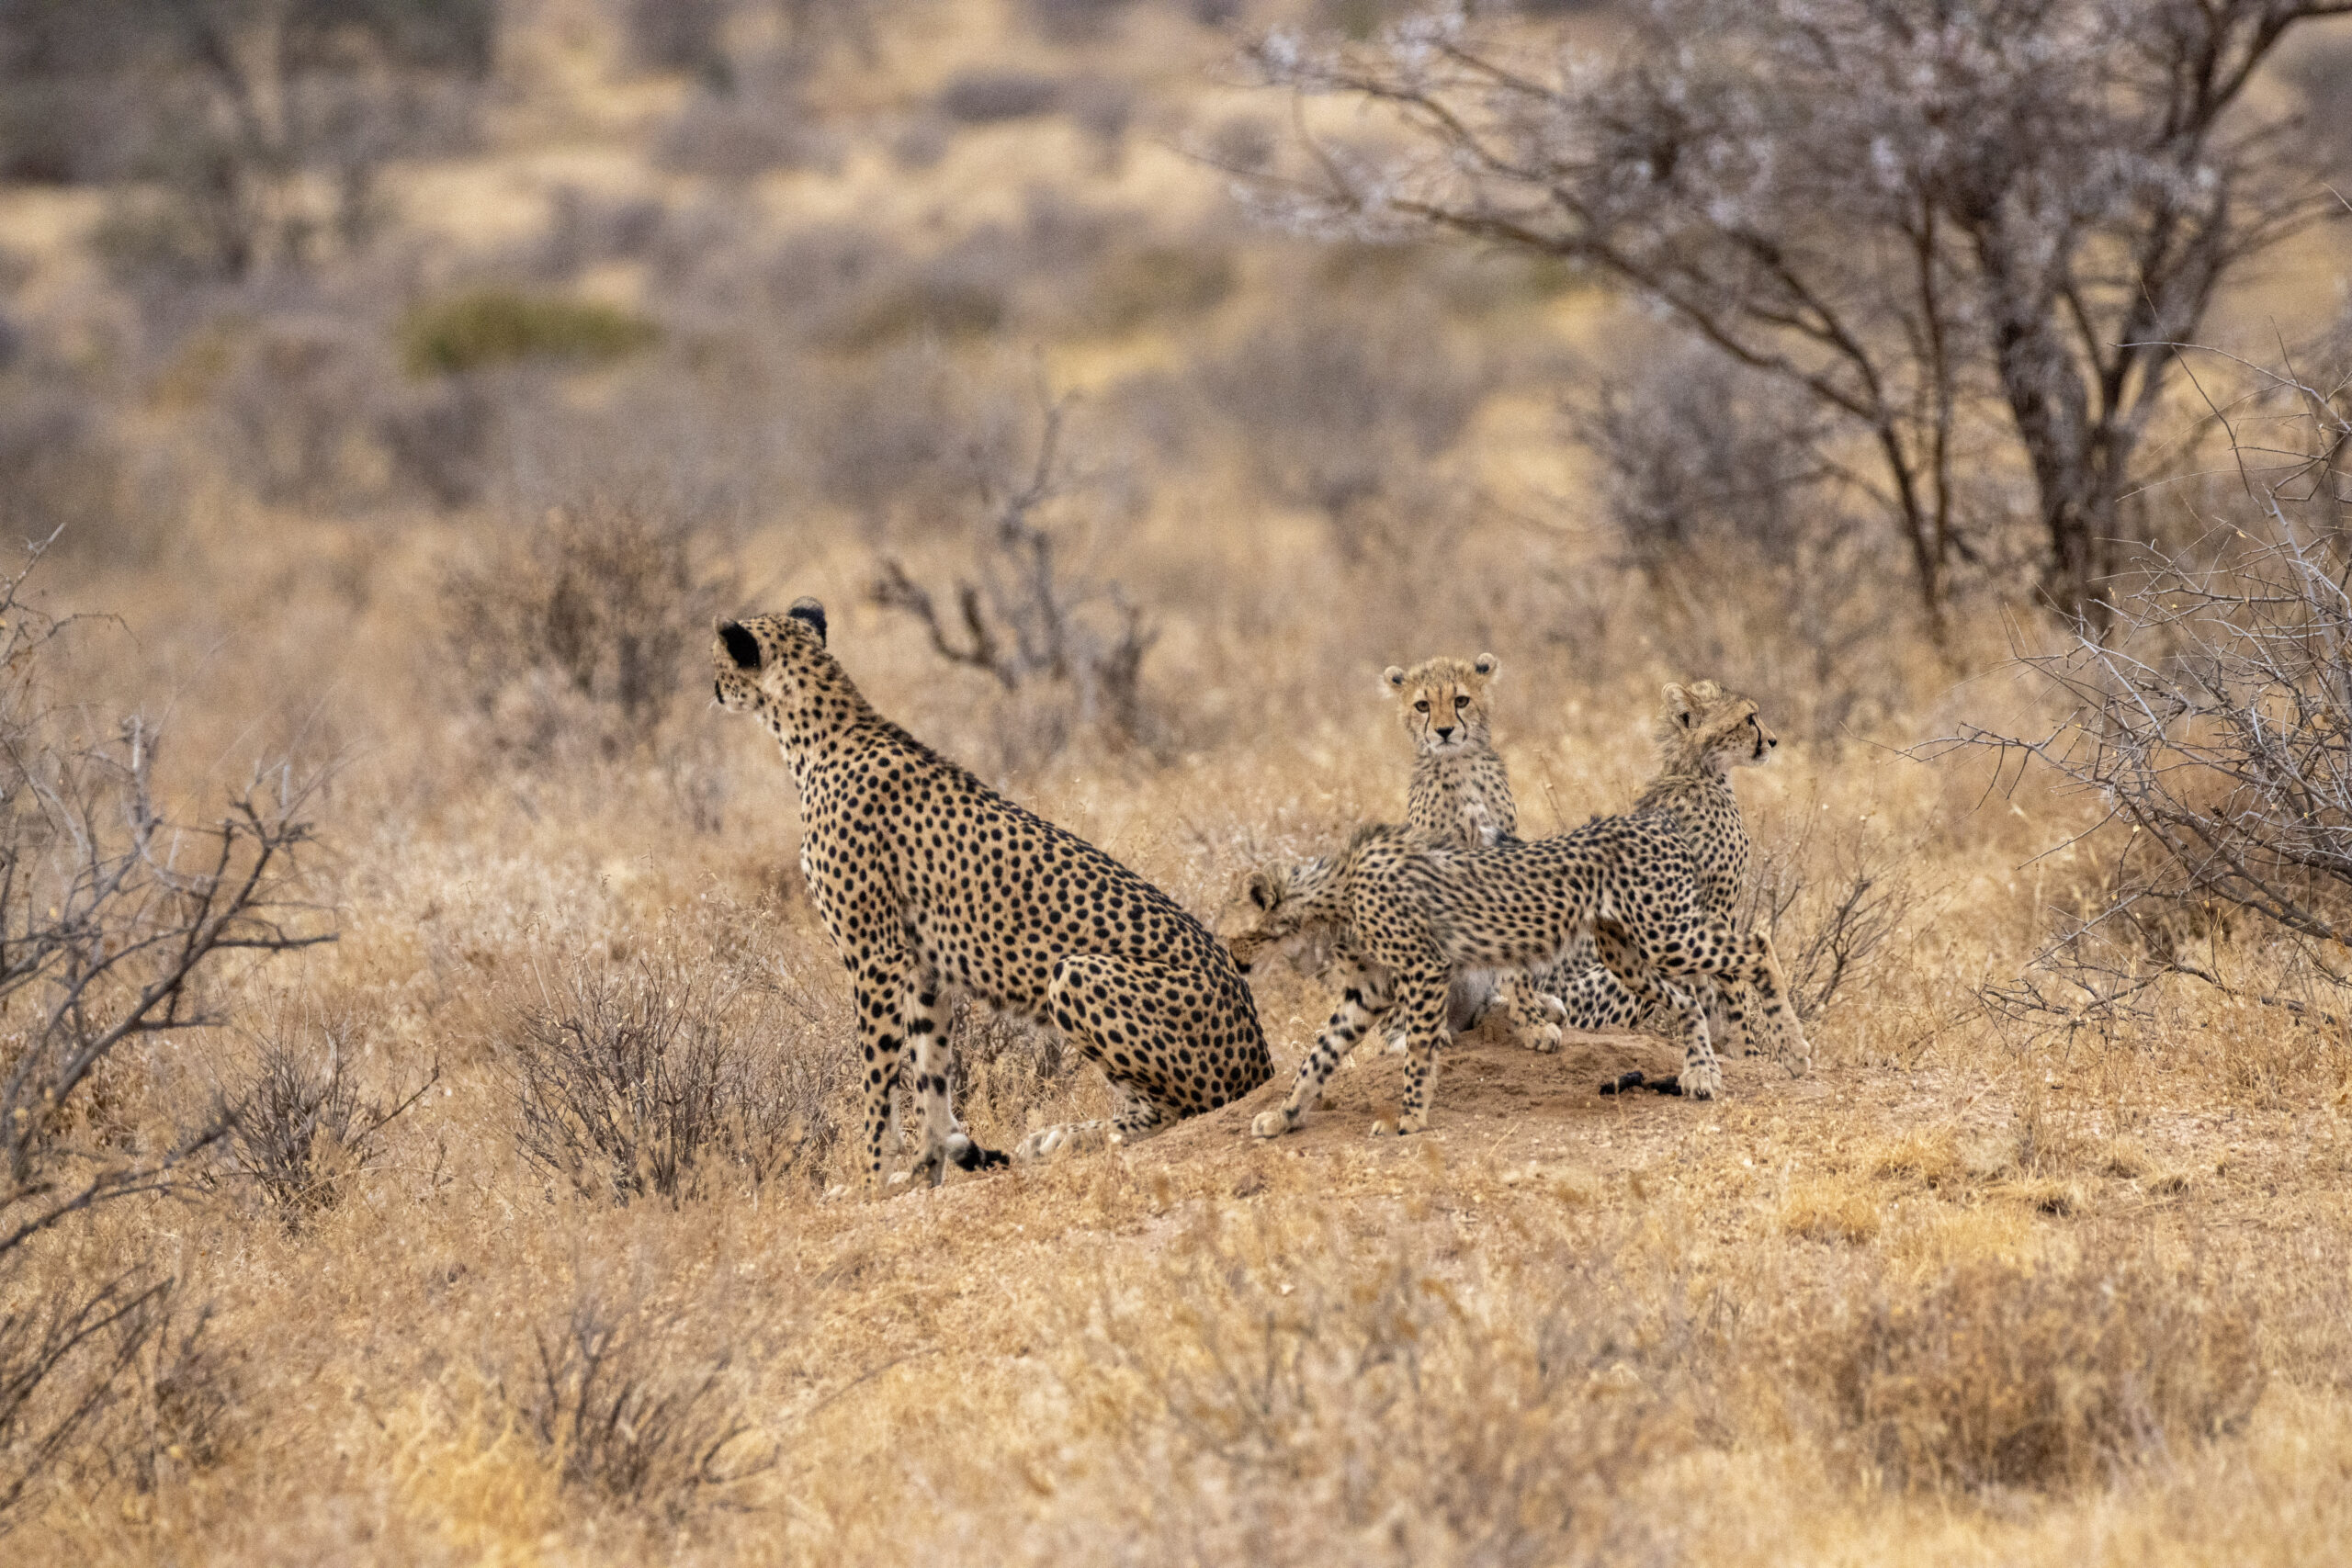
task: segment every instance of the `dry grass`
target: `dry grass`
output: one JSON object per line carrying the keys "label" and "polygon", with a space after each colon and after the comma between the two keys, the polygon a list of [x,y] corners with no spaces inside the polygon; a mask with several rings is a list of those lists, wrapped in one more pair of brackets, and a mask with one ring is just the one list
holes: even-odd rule
{"label": "dry grass", "polygon": [[[1940,650],[1882,628],[1839,690],[1769,573],[1683,574],[1658,591],[1584,525],[1591,480],[1561,444],[1553,369],[1622,324],[1592,291],[1440,254],[1320,252],[1234,226],[1216,186],[1169,149],[1236,140],[1263,105],[1203,83],[1217,42],[1180,6],[1129,6],[1055,32],[1017,6],[935,5],[862,56],[852,28],[788,96],[842,156],[687,176],[660,164],[706,89],[636,73],[610,27],[551,23],[516,42],[483,152],[388,172],[410,231],[462,256],[429,298],[495,287],[598,301],[660,323],[659,342],[589,369],[522,361],[421,389],[399,378],[397,257],[269,296],[172,305],[252,358],[257,311],[330,315],[390,390],[305,412],[334,474],[295,506],[217,432],[195,353],[78,258],[68,205],[0,196],[0,227],[37,276],[9,308],[67,346],[123,341],[126,370],[84,433],[109,467],[41,505],[107,511],[110,544],[61,560],[56,609],[106,609],[71,674],[94,716],[141,706],[166,723],[159,788],[206,804],[266,757],[342,758],[319,797],[311,897],[338,942],[209,979],[202,1003],[231,1022],[111,1060],[65,1128],[77,1153],[152,1154],[225,1103],[245,1118],[175,1193],[126,1201],[27,1244],[0,1282],[0,1478],[41,1461],[0,1542],[8,1562],[1001,1563],[2320,1563],[2351,1535],[2352,1048],[2334,1032],[2180,977],[2110,1036],[2013,1037],[1976,1005],[2096,883],[2085,803],[1902,759],[1886,747],[2035,712],[1966,631]],[[1738,783],[1800,948],[1862,879],[1900,892],[1864,957],[1823,938],[1815,1075],[1736,1059],[1721,1102],[1595,1095],[1602,1077],[1666,1065],[1657,1042],[1582,1039],[1542,1058],[1481,1035],[1449,1055],[1426,1137],[1369,1140],[1402,1088],[1396,1058],[1367,1052],[1294,1138],[1250,1141],[1250,1100],[1137,1145],[868,1201],[852,1191],[853,1031],[845,984],[802,884],[791,785],[766,739],[707,711],[708,614],[825,599],[836,652],[884,712],[1215,919],[1241,870],[1401,810],[1406,761],[1376,671],[1436,652],[1499,652],[1496,724],[1531,833],[1632,799],[1659,681],[1712,675],[1757,693],[1788,743]],[[1136,683],[1149,745],[1019,701],[867,596],[880,559],[901,555],[948,595],[1028,454],[1040,378],[1073,403],[1059,558],[1150,616]],[[984,1144],[1108,1110],[1103,1080],[1049,1032],[967,1009],[956,1021],[957,1105]],[[111,1280],[105,1319],[11,1426],[11,1354]],[[1252,982],[1281,1067],[1295,1063],[1332,1002],[1314,978],[1266,964]],[[467,482],[410,484],[380,433],[438,410]],[[1121,155],[1072,116],[1098,78],[1136,95]],[[2245,991],[2278,962],[2244,931],[2215,938]]]}

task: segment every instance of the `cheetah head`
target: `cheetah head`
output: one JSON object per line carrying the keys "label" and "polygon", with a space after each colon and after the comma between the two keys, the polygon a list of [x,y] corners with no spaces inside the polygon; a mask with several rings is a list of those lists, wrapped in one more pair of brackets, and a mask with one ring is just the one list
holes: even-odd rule
{"label": "cheetah head", "polygon": [[846,689],[848,682],[826,649],[826,616],[821,604],[811,598],[802,598],[784,615],[764,615],[718,622],[713,646],[716,699],[724,709],[759,716],[780,735],[797,730],[823,700]]}
{"label": "cheetah head", "polygon": [[1450,754],[1487,741],[1489,732],[1487,692],[1500,667],[1493,654],[1481,652],[1473,661],[1443,657],[1430,659],[1408,670],[1392,666],[1384,671],[1384,690],[1399,700],[1399,716],[1419,754]]}
{"label": "cheetah head", "polygon": [[1757,703],[1744,695],[1725,691],[1713,681],[1698,681],[1687,687],[1670,682],[1665,686],[1657,733],[1662,755],[1670,771],[1723,774],[1732,768],[1766,763],[1778,745],[1778,736],[1761,724]]}
{"label": "cheetah head", "polygon": [[[1225,940],[1238,967],[1245,974],[1266,950],[1293,947],[1298,941],[1319,934],[1308,928],[1300,894],[1301,876],[1312,880],[1324,863],[1313,862],[1300,867],[1280,863],[1253,869],[1238,880],[1235,895],[1227,903],[1238,906],[1242,928]],[[1325,954],[1313,954],[1298,967],[1319,969]]]}

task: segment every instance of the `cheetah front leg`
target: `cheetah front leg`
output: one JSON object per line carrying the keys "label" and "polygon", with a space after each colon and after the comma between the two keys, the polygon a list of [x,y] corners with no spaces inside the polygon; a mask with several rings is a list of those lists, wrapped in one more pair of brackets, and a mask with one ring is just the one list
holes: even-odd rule
{"label": "cheetah front leg", "polygon": [[1747,935],[1741,946],[1742,972],[1723,986],[1753,1048],[1756,1031],[1752,1015],[1740,1009],[1739,996],[1753,995],[1754,1012],[1761,1015],[1771,1055],[1795,1077],[1809,1072],[1813,1060],[1812,1047],[1794,1009],[1786,977],[1769,933],[1760,925]]}
{"label": "cheetah front leg", "polygon": [[1555,1053],[1561,1048],[1564,1025],[1569,1013],[1561,1000],[1546,993],[1530,975],[1513,972],[1500,978],[1498,996],[1520,1043],[1539,1054]]}
{"label": "cheetah front leg", "polygon": [[1340,1061],[1359,1039],[1374,1030],[1394,1005],[1394,977],[1383,968],[1359,968],[1343,992],[1341,1001],[1317,1037],[1314,1046],[1300,1065],[1290,1093],[1280,1108],[1257,1114],[1250,1128],[1256,1137],[1272,1138],[1295,1129],[1317,1099]]}
{"label": "cheetah front leg", "polygon": [[947,1034],[951,1019],[936,973],[919,971],[908,976],[901,990],[901,1016],[912,1057],[912,1089],[922,1114],[923,1144],[907,1177],[940,1185],[950,1164],[966,1170],[991,1168],[1008,1164],[1006,1155],[975,1144],[953,1113],[950,1077],[952,1059]]}
{"label": "cheetah front leg", "polygon": [[[1446,1030],[1447,974],[1442,968],[1416,968],[1399,978],[1397,1002],[1405,1015],[1409,1045],[1406,1068],[1406,1084],[1401,1111],[1394,1130],[1399,1134],[1416,1134],[1428,1129],[1440,1055],[1450,1037]],[[1384,1135],[1391,1130],[1385,1119],[1374,1123],[1374,1135]]]}
{"label": "cheetah front leg", "polygon": [[855,969],[852,980],[853,1000],[858,1024],[864,1075],[865,1107],[864,1131],[869,1190],[878,1191],[884,1185],[885,1141],[894,1142],[895,1115],[894,1096],[899,1083],[903,1039],[899,1030],[904,977],[896,966],[876,962]]}
{"label": "cheetah front leg", "polygon": [[1722,1094],[1724,1086],[1721,1067],[1710,1040],[1705,1011],[1694,996],[1668,981],[1658,968],[1634,946],[1630,934],[1605,921],[1597,928],[1596,938],[1601,964],[1625,988],[1645,1021],[1654,1021],[1682,1052],[1684,1066],[1676,1082],[1683,1094],[1705,1100]]}

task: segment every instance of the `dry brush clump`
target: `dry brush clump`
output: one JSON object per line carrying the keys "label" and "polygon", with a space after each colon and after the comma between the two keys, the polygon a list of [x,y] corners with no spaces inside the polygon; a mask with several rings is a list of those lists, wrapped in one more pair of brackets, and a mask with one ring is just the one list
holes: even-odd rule
{"label": "dry brush clump", "polygon": [[1338,1229],[1203,1213],[1165,1254],[1174,1277],[1142,1292],[1111,1292],[1093,1312],[1080,1361],[1064,1374],[1080,1408],[1102,1424],[1109,1477],[1150,1502],[1137,1551],[1141,1561],[1311,1559],[1344,1540],[1352,1561],[1526,1563],[1597,1561],[1649,1544],[1638,1521],[1608,1506],[1648,1468],[1724,1438],[1711,1362],[1730,1349],[1688,1282],[1652,1277],[1658,1261],[1536,1213],[1470,1256],[1449,1258],[1412,1227],[1364,1247]]}
{"label": "dry brush clump", "polygon": [[450,568],[442,583],[450,666],[472,710],[489,721],[485,739],[526,766],[544,765],[562,756],[605,761],[636,754],[668,737],[663,725],[682,694],[707,688],[707,672],[693,675],[712,620],[731,594],[732,574],[715,561],[692,527],[630,502],[600,499],[581,506],[549,508],[538,520],[510,528],[474,558]]}
{"label": "dry brush clump", "polygon": [[[2256,392],[2217,415],[2242,483],[2220,499],[2202,537],[2184,550],[2152,544],[2105,582],[2102,615],[2080,621],[2056,649],[2020,656],[2049,703],[2044,729],[1967,728],[1926,753],[1987,752],[2005,788],[2027,779],[2090,802],[2101,817],[2064,850],[2086,849],[2093,874],[2031,966],[1980,988],[1987,1011],[2026,1040],[2069,1039],[2086,1029],[2104,1039],[2150,1023],[2180,978],[2278,1011],[2284,1033],[2304,1026],[2339,1033],[2347,975],[2334,955],[2352,929],[2352,693],[2345,679],[2352,621],[2344,528],[2352,506],[2341,457],[2352,432],[2343,381],[2329,384],[2282,371],[2258,374]],[[2241,918],[2277,941],[2255,945],[2228,940]]]}
{"label": "dry brush clump", "polygon": [[439,1083],[442,1070],[437,1061],[412,1091],[385,1097],[365,1095],[351,1060],[354,1027],[343,1019],[319,1027],[315,1032],[323,1043],[323,1059],[303,1045],[310,1030],[283,1027],[263,1041],[255,1070],[228,1108],[225,1149],[231,1169],[255,1189],[291,1231],[300,1231],[308,1220],[340,1204],[369,1169],[384,1159],[386,1129]]}
{"label": "dry brush clump", "polygon": [[1848,1301],[1829,1315],[1810,1364],[1823,1384],[1838,1448],[1890,1485],[1933,1488],[2055,1488],[2092,1483],[2183,1454],[2191,1445],[2230,1434],[2249,1417],[2267,1382],[2257,1336],[2261,1311],[2251,1292],[2214,1270],[2167,1258],[2148,1241],[2092,1232],[2075,1258],[2030,1267],[1979,1258],[1959,1264],[1918,1291]]}
{"label": "dry brush clump", "polygon": [[775,1465],[776,1446],[746,1414],[730,1379],[729,1356],[678,1357],[666,1341],[677,1326],[643,1306],[617,1306],[583,1289],[559,1326],[535,1332],[533,1359],[497,1386],[507,1406],[554,1467],[560,1483],[623,1508],[645,1510],[675,1524],[698,1504],[717,1499]]}
{"label": "dry brush clump", "polygon": [[156,1310],[172,1281],[145,1265],[80,1271],[62,1292],[36,1291],[37,1259],[101,1209],[186,1187],[198,1155],[223,1137],[228,1122],[218,1107],[135,1106],[147,1086],[130,1059],[226,1021],[222,980],[239,965],[334,940],[298,873],[315,788],[285,767],[232,792],[218,817],[187,818],[168,813],[156,773],[157,730],[140,716],[113,727],[60,694],[61,641],[80,627],[46,611],[26,586],[41,549],[0,585],[0,1522],[35,1483],[71,1457],[85,1425],[113,1402],[119,1382],[165,1326]]}
{"label": "dry brush clump", "polygon": [[851,1052],[813,1035],[808,1007],[786,989],[765,993],[740,976],[667,955],[641,955],[622,964],[577,961],[537,975],[533,987],[512,1001],[511,1021],[502,1032],[500,1070],[513,1098],[515,1142],[530,1164],[586,1196],[618,1201],[650,1196],[674,1204],[691,1201],[724,1179],[759,1186],[793,1173],[810,1182],[825,1179],[856,1079]]}

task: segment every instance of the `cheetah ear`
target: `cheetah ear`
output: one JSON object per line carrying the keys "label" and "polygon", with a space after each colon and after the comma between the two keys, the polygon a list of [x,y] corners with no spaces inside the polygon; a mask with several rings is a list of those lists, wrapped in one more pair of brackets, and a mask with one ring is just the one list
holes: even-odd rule
{"label": "cheetah ear", "polygon": [[1405,687],[1407,672],[1403,668],[1391,665],[1382,672],[1387,694],[1401,693]]}
{"label": "cheetah ear", "polygon": [[812,597],[804,597],[796,601],[787,611],[788,617],[800,620],[813,628],[821,645],[826,642],[828,625],[825,610],[820,602]]}
{"label": "cheetah ear", "polygon": [[1276,901],[1276,893],[1273,879],[1267,871],[1261,869],[1251,873],[1247,885],[1247,895],[1251,904],[1262,910],[1272,910]]}
{"label": "cheetah ear", "polygon": [[1667,683],[1663,689],[1667,712],[1679,727],[1690,728],[1694,717],[1694,705],[1690,693],[1678,683]]}
{"label": "cheetah ear", "polygon": [[757,638],[740,624],[730,620],[722,620],[718,627],[718,635],[729,657],[740,670],[757,671],[762,664],[762,650]]}
{"label": "cheetah ear", "polygon": [[1491,681],[1499,673],[1499,660],[1490,652],[1481,652],[1473,662],[1473,668],[1476,672]]}

